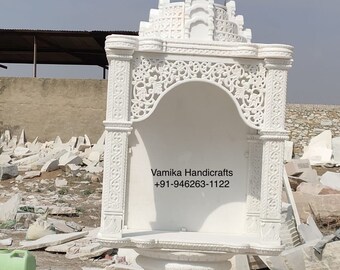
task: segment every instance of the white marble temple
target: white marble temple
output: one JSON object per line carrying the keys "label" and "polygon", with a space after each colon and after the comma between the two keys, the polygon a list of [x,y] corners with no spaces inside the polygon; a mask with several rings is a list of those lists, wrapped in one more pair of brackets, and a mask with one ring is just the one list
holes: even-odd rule
{"label": "white marble temple", "polygon": [[212,0],[186,0],[182,2],[160,0],[158,9],[151,10],[149,22],[141,22],[139,36],[109,35],[106,40],[106,50],[109,63],[109,75],[107,103],[104,176],[101,228],[97,238],[109,245],[124,248],[134,248],[139,255],[136,262],[144,269],[230,269],[228,261],[234,254],[246,254],[277,255],[282,249],[279,235],[281,223],[281,195],[283,174],[284,142],[288,137],[284,126],[286,97],[287,73],[292,63],[292,47],[287,45],[251,43],[251,31],[243,27],[244,21],[242,16],[236,16],[236,6],[234,1],[229,1],[225,6],[217,4]]}

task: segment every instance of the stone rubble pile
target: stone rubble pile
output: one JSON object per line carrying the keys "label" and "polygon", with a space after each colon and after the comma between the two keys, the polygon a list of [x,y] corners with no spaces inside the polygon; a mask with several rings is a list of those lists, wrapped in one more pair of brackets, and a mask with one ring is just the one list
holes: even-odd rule
{"label": "stone rubble pile", "polygon": [[[0,193],[0,235],[0,248],[35,250],[44,250],[50,253],[64,253],[67,259],[99,260],[100,266],[109,269],[118,260],[121,264],[125,259],[116,256],[116,250],[104,246],[96,240],[100,218],[100,214],[105,133],[101,137],[96,143],[92,144],[88,136],[73,137],[64,144],[59,136],[53,141],[49,141],[42,143],[37,138],[32,142],[27,142],[23,130],[20,137],[13,136],[7,129],[0,137],[0,181],[0,190],[5,191]],[[13,236],[17,232],[25,233],[25,240],[20,242],[14,241]],[[84,219],[95,227],[82,226]],[[86,208],[86,215],[82,214],[84,210]],[[79,223],[75,222],[76,217]]]}
{"label": "stone rubble pile", "polygon": [[63,143],[59,136],[53,141],[48,141],[43,143],[39,142],[37,137],[33,142],[27,142],[25,136],[25,131],[23,130],[20,137],[12,136],[9,130],[0,135],[0,180],[17,177],[16,180],[24,180],[40,176],[41,173],[54,171],[60,168],[65,171],[75,176],[80,176],[82,172],[95,173],[103,173],[104,144],[105,138],[105,132],[95,144],[91,144],[91,142],[87,135],[76,137],[72,137],[68,142]]}

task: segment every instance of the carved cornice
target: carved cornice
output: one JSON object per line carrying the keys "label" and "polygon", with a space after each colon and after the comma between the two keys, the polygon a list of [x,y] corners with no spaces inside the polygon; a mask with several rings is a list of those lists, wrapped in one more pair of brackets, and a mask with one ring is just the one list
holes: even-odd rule
{"label": "carved cornice", "polygon": [[259,48],[258,52],[258,56],[261,58],[268,58],[287,59],[292,59],[293,57],[293,47],[288,45],[276,44],[258,44],[258,48]]}
{"label": "carved cornice", "polygon": [[118,58],[123,59],[121,58],[131,59],[131,57],[133,53],[138,47],[138,41],[139,43],[138,37],[131,36],[117,35],[110,35],[106,37],[105,48],[106,54],[108,59],[113,58]]}
{"label": "carved cornice", "polygon": [[282,59],[270,59],[266,58],[265,61],[265,67],[269,70],[287,70],[291,68],[292,66],[293,60],[289,59],[290,60]]}
{"label": "carved cornice", "polygon": [[213,56],[234,57],[257,58],[257,47],[255,44],[239,43],[227,43],[219,42],[203,43],[195,42],[171,41],[169,40],[164,43],[164,52],[171,54],[188,54],[192,55]]}

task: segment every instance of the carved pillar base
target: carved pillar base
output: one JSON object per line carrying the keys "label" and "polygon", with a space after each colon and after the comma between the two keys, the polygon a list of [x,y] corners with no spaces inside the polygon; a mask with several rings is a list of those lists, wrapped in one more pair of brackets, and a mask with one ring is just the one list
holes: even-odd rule
{"label": "carved pillar base", "polygon": [[229,261],[233,256],[232,254],[222,253],[208,253],[200,252],[182,251],[164,250],[136,249],[136,251],[139,255],[136,260],[137,264],[144,270],[227,270],[231,269],[232,265]]}

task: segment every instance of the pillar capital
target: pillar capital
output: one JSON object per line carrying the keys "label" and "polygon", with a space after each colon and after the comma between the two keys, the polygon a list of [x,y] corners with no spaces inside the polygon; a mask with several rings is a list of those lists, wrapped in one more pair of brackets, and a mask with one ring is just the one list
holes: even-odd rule
{"label": "pillar capital", "polygon": [[116,59],[119,60],[131,60],[134,52],[138,47],[138,37],[119,35],[111,35],[106,38],[105,47],[105,49],[108,60]]}

